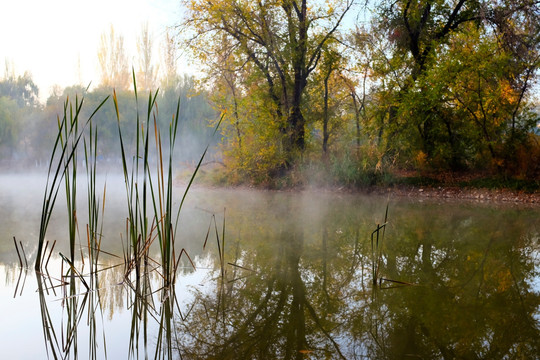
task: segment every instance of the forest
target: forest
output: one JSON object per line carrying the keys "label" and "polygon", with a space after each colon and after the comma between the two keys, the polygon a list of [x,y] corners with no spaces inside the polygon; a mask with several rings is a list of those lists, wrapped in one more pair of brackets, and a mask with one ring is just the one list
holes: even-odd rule
{"label": "forest", "polygon": [[[122,37],[112,29],[103,36],[98,55],[102,75],[99,84],[89,88],[80,84],[56,91],[43,105],[38,99],[38,89],[28,74],[17,76],[7,70],[0,82],[0,157],[3,167],[24,161],[39,165],[48,158],[48,147],[57,130],[57,116],[67,97],[85,96],[88,112],[115,89],[121,106],[122,118],[135,120],[136,108],[131,74],[136,76],[140,94],[158,88],[159,121],[165,126],[174,112],[177,99],[181,98],[179,145],[185,161],[193,161],[202,151],[212,130],[223,114],[216,157],[213,181],[229,184],[250,184],[268,186],[293,186],[309,183],[357,186],[377,184],[405,171],[423,174],[447,172],[472,173],[540,181],[540,110],[538,80],[540,41],[540,2],[533,0],[502,1],[452,0],[399,0],[372,2],[333,0],[320,1],[298,0],[222,1],[184,0],[185,13],[162,50],[166,55],[158,73],[152,54],[152,36],[143,28],[139,37],[137,64],[130,64],[122,46]],[[100,134],[100,155],[105,159],[118,158],[113,105],[108,103],[96,116]],[[199,75],[179,75],[175,63],[178,50],[188,53],[201,70]]]}

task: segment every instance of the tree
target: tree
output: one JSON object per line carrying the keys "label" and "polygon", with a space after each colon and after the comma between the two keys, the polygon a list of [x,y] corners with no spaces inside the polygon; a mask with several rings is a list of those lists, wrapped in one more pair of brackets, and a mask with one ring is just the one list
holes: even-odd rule
{"label": "tree", "polygon": [[329,89],[329,82],[334,71],[339,70],[339,62],[336,60],[339,56],[338,52],[331,48],[329,49],[325,49],[322,63],[322,69],[324,89],[323,100],[323,134],[322,149],[325,156],[328,151],[329,129],[330,112],[329,105],[329,96],[330,98]]}
{"label": "tree", "polygon": [[176,45],[174,39],[171,35],[170,32],[166,32],[163,41],[161,48],[161,65],[162,73],[160,81],[162,88],[168,88],[173,87],[178,78],[177,59],[177,52]]}
{"label": "tree", "polygon": [[13,68],[7,63],[4,77],[0,82],[0,153],[4,158],[8,158],[18,154],[18,150],[26,151],[26,146],[23,145],[23,140],[27,135],[20,136],[27,123],[31,122],[32,115],[41,109],[38,96],[39,92],[38,86],[34,83],[30,74],[26,71],[23,75],[16,76]]}
{"label": "tree", "polygon": [[100,43],[98,51],[98,58],[100,66],[101,76],[101,85],[108,87],[114,87],[125,90],[129,88],[131,78],[130,73],[128,59],[124,46],[124,37],[121,35],[116,35],[113,25],[111,25],[108,34],[106,32],[101,35]]}
{"label": "tree", "polygon": [[27,72],[16,77],[15,74],[6,67],[6,72],[4,78],[0,83],[0,96],[5,96],[15,101],[20,108],[27,107],[36,107],[39,103],[39,88],[33,81],[31,74]]}
{"label": "tree", "polygon": [[[537,25],[540,18],[538,3],[529,1],[508,2],[448,1],[403,0],[395,2],[382,2],[374,31],[386,35],[385,50],[381,46],[374,67],[377,76],[377,95],[382,113],[379,118],[390,148],[411,158],[426,159],[437,166],[448,166],[455,169],[471,165],[471,161],[484,147],[488,149],[493,163],[500,164],[501,151],[496,150],[505,144],[514,143],[523,137],[519,135],[530,131],[531,121],[525,114],[527,107],[526,99],[535,73],[540,65],[539,58],[540,30]],[[476,79],[476,83],[464,86],[464,81]],[[468,107],[465,121],[461,110]],[[449,71],[457,63],[461,70]],[[485,107],[488,101],[491,107],[489,115]]]}
{"label": "tree", "polygon": [[[331,152],[333,156],[342,150],[339,141],[348,138],[349,127],[346,125],[353,119],[347,105],[349,101],[349,92],[346,83],[347,79],[344,74],[347,70],[346,56],[335,41],[330,41],[323,47],[319,67],[313,72],[312,79],[307,88],[305,97],[306,109],[304,114],[313,132],[318,135],[313,137],[312,146],[322,150],[322,158],[327,161]],[[347,144],[345,152],[350,149]]]}
{"label": "tree", "polygon": [[138,58],[139,59],[138,64],[137,81],[138,89],[143,90],[153,90],[156,86],[157,69],[152,62],[153,48],[153,42],[151,33],[149,32],[148,23],[146,23],[142,26],[140,35],[137,40]]}
{"label": "tree", "polygon": [[0,96],[0,154],[2,154],[2,158],[5,158],[12,154],[16,142],[18,130],[18,124],[17,119],[19,111],[18,107],[15,101],[5,96]]}
{"label": "tree", "polygon": [[280,1],[270,0],[253,2],[244,0],[230,1],[209,1],[193,0],[185,2],[188,12],[183,26],[194,32],[194,36],[188,41],[188,45],[202,61],[208,64],[209,60],[225,53],[234,57],[240,71],[247,69],[249,63],[250,75],[259,78],[254,83],[257,87],[264,88],[267,97],[272,104],[276,123],[283,138],[283,144],[289,163],[293,160],[294,153],[303,151],[306,143],[306,120],[303,114],[303,96],[311,74],[319,65],[323,47],[337,32],[344,17],[353,5],[354,1],[340,1],[314,2],[292,0]]}

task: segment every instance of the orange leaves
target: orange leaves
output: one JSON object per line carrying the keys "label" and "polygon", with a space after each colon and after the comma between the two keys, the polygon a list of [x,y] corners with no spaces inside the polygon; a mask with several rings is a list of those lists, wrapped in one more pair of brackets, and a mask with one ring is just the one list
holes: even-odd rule
{"label": "orange leaves", "polygon": [[494,278],[497,279],[497,289],[496,287],[498,293],[504,292],[510,289],[513,283],[512,275],[509,269],[508,268],[504,268],[500,270],[499,270]]}
{"label": "orange leaves", "polygon": [[516,90],[512,88],[508,80],[502,80],[500,83],[499,87],[499,91],[501,100],[504,100],[509,104],[513,105],[517,103],[519,96],[516,91]]}

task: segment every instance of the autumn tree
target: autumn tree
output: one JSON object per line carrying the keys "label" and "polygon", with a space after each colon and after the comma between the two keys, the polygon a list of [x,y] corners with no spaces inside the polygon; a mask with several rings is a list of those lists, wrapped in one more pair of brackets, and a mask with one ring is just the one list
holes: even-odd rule
{"label": "autumn tree", "polygon": [[130,71],[129,67],[128,56],[124,47],[124,37],[121,35],[117,35],[113,26],[111,24],[109,31],[105,32],[101,35],[98,53],[98,57],[101,75],[101,85],[108,87],[115,87],[123,90],[128,89],[130,82]]}
{"label": "autumn tree", "polygon": [[178,77],[177,60],[177,50],[174,38],[168,31],[165,34],[161,47],[161,75],[160,82],[162,88],[168,88],[173,87]]}
{"label": "autumn tree", "polygon": [[454,169],[469,165],[486,148],[493,163],[499,164],[505,144],[519,141],[519,134],[529,131],[532,122],[527,114],[527,96],[531,89],[539,64],[540,30],[537,25],[540,17],[538,3],[531,1],[506,2],[450,1],[401,0],[381,3],[375,25],[367,35],[384,38],[379,43],[379,52],[373,68],[378,77],[376,81],[380,124],[380,129],[384,129],[387,147],[395,152],[440,166],[449,166]]}
{"label": "autumn tree", "polygon": [[141,28],[141,32],[137,39],[138,60],[137,83],[139,90],[154,90],[156,86],[157,68],[153,62],[153,37],[149,30],[147,21]]}
{"label": "autumn tree", "polygon": [[[322,153],[322,159],[325,161],[329,159],[329,155],[336,156],[338,152],[350,152],[349,139],[349,127],[353,122],[353,115],[348,105],[350,101],[349,90],[346,84],[348,80],[348,66],[347,55],[335,40],[330,40],[323,48],[318,68],[312,73],[312,81],[308,84],[305,101],[306,105],[305,116],[316,135],[312,141],[312,147],[316,147],[316,153]],[[347,145],[341,147],[340,142]]]}
{"label": "autumn tree", "polygon": [[319,65],[324,45],[336,35],[344,17],[353,5],[355,1],[329,1],[323,2],[303,0],[267,1],[206,1],[194,0],[186,2],[188,13],[182,25],[194,34],[187,43],[198,58],[207,64],[211,63],[208,59],[215,59],[225,54],[232,56],[239,72],[249,69],[250,81],[254,87],[262,90],[272,107],[273,117],[282,139],[282,144],[289,164],[292,161],[295,153],[304,151],[306,143],[306,121],[303,108],[303,98],[312,73]]}
{"label": "autumn tree", "polygon": [[[331,80],[333,75],[340,71],[340,57],[338,51],[330,47],[324,49],[322,57],[321,71],[323,87],[323,111],[322,122],[323,127],[322,150],[325,155],[328,153],[328,145],[330,134],[330,130],[329,125],[331,116],[330,95],[331,95],[330,91],[335,92],[335,89],[330,89]],[[337,79],[340,80],[339,76]]]}

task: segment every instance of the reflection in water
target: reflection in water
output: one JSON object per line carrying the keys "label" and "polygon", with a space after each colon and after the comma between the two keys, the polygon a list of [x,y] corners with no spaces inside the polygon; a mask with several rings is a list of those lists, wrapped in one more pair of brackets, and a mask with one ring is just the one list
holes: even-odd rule
{"label": "reflection in water", "polygon": [[[474,359],[535,358],[540,351],[540,290],[538,286],[540,265],[540,210],[536,208],[504,207],[469,203],[390,201],[387,227],[377,263],[377,286],[372,286],[373,255],[369,237],[378,224],[383,224],[387,199],[352,195],[196,190],[191,193],[181,219],[180,248],[186,248],[195,261],[196,271],[189,264],[177,274],[176,287],[164,291],[162,278],[151,262],[141,278],[124,278],[124,266],[102,253],[100,272],[88,278],[82,264],[76,264],[90,289],[82,286],[79,278],[61,268],[55,254],[50,276],[27,277],[15,270],[17,259],[11,236],[23,239],[25,249],[33,249],[18,232],[1,235],[11,242],[0,258],[7,265],[0,267],[5,275],[9,299],[23,301],[37,286],[41,319],[26,320],[28,329],[40,327],[39,338],[32,338],[29,331],[27,342],[43,343],[50,358],[138,358],[229,359],[410,358],[470,358]],[[107,233],[104,250],[121,255],[121,240]],[[20,349],[7,351],[12,357],[31,358]],[[225,238],[221,232],[224,207],[226,211]],[[211,230],[205,251],[203,245],[210,222]],[[206,211],[217,214],[214,223]],[[116,216],[106,212],[107,222]],[[2,332],[0,339],[10,335]]]}
{"label": "reflection in water", "polygon": [[[354,212],[341,211],[338,216],[331,208],[311,221],[299,218],[294,209],[285,209],[267,225],[262,218],[254,225],[262,230],[254,232],[249,222],[229,223],[238,235],[229,247],[227,272],[225,276],[215,273],[214,292],[198,292],[194,307],[187,318],[176,322],[182,337],[177,346],[184,358],[230,359],[275,357],[288,359],[317,358],[470,358],[477,359],[510,358],[535,358],[540,351],[539,307],[540,297],[538,290],[531,287],[531,282],[538,274],[538,219],[513,210],[502,213],[486,208],[465,207],[451,213],[444,205],[428,204],[418,207],[407,205],[406,211],[402,205],[394,205],[390,217],[391,226],[384,246],[380,274],[385,280],[372,289],[369,274],[372,263],[371,248],[365,240],[370,232]],[[477,214],[478,210],[486,211],[485,215]]]}
{"label": "reflection in water", "polygon": [[[42,274],[36,273],[43,333],[45,341],[45,348],[48,355],[54,358],[73,358],[100,359],[106,357],[106,343],[102,325],[103,321],[102,307],[100,303],[99,292],[94,286],[97,281],[97,273],[90,278],[90,288],[85,292],[79,293],[81,286],[81,279],[78,279],[73,271],[69,271],[67,275],[57,282],[48,274]],[[50,295],[56,295],[56,289],[62,291],[62,311],[60,324],[52,315],[49,310],[50,300],[46,299]],[[79,342],[81,338],[88,343],[88,352],[79,352]],[[84,331],[84,336],[79,335],[80,330]]]}

